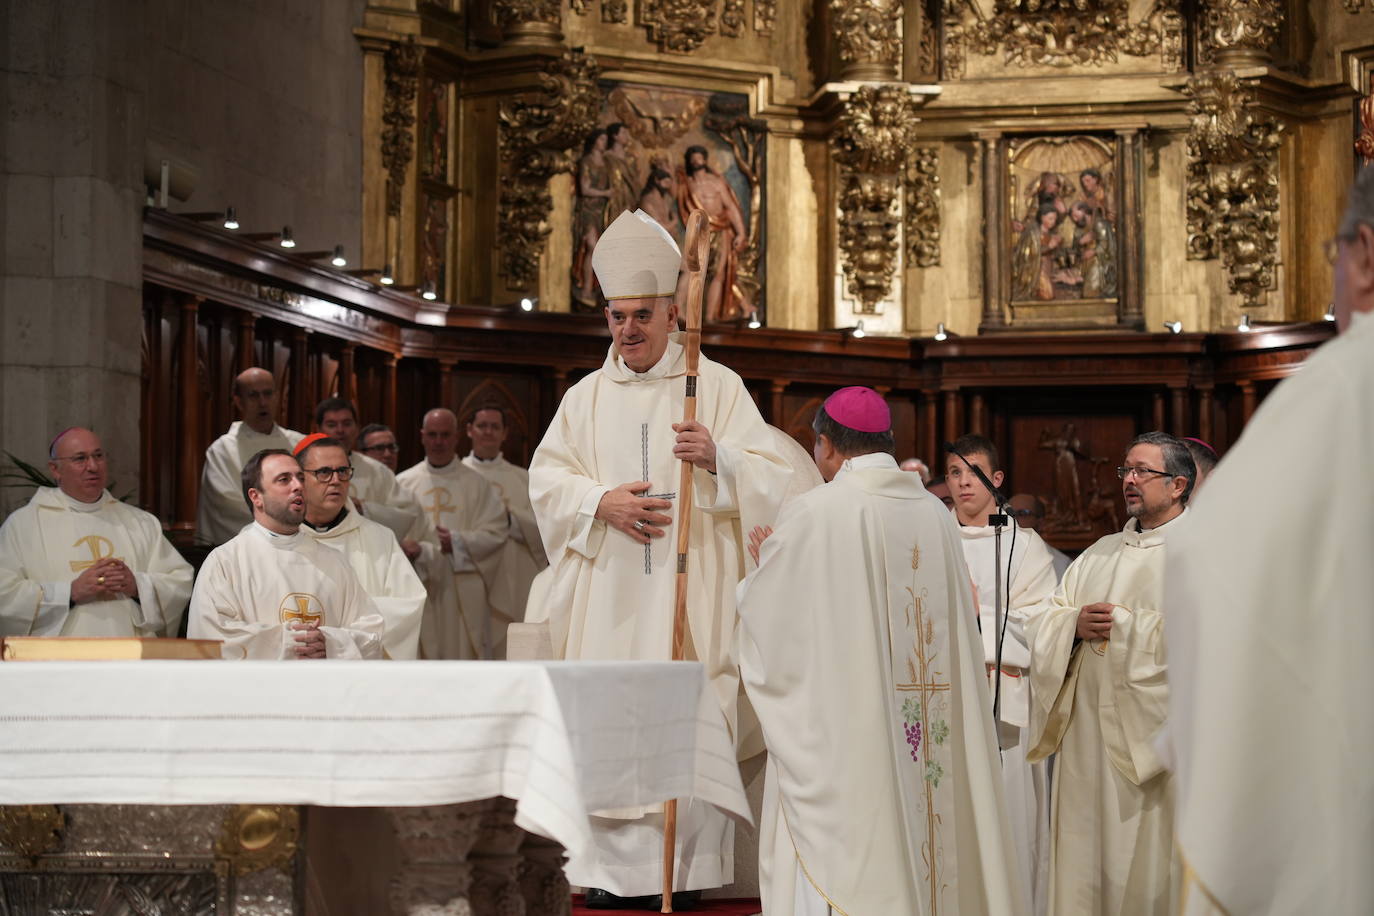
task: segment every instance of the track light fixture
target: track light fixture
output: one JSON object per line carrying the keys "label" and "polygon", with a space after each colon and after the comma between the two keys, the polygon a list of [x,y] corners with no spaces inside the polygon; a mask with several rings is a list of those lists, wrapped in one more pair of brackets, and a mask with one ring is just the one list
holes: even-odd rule
{"label": "track light fixture", "polygon": [[1323,316],[1323,320],[1334,322],[1336,319],[1336,315],[1334,302],[1328,304],[1328,306]]}
{"label": "track light fixture", "polygon": [[296,243],[293,237],[290,225],[285,225],[282,229],[279,238],[279,246],[286,249],[292,249],[296,247]]}
{"label": "track light fixture", "polygon": [[534,310],[537,303],[537,299],[526,297],[519,300],[519,306],[522,311],[527,312],[531,312]]}
{"label": "track light fixture", "polygon": [[1239,324],[1237,326],[1237,331],[1242,332],[1248,332],[1252,330],[1252,326],[1249,314],[1248,313],[1244,313]]}
{"label": "track light fixture", "polygon": [[1165,321],[1163,325],[1167,330],[1173,334],[1181,334],[1183,329],[1181,321]]}
{"label": "track light fixture", "polygon": [[344,246],[340,244],[335,244],[333,251],[333,255],[331,259],[331,264],[335,267],[341,268],[347,266],[347,261],[344,255]]}
{"label": "track light fixture", "polygon": [[388,262],[384,267],[378,282],[384,286],[392,286],[395,282],[391,266]]}
{"label": "track light fixture", "polygon": [[949,335],[943,322],[938,322],[933,339],[937,341],[943,341],[948,339]]}
{"label": "track light fixture", "polygon": [[227,230],[238,230],[240,225],[236,217],[235,208],[229,205],[224,214],[223,228]]}
{"label": "track light fixture", "polygon": [[434,301],[438,299],[437,294],[431,283],[427,282],[424,286],[422,292],[422,298],[428,301]]}

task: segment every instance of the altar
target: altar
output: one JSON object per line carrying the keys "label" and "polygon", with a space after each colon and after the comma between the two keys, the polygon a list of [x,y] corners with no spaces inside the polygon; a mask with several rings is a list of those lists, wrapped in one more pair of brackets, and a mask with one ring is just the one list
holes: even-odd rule
{"label": "altar", "polygon": [[747,821],[750,816],[729,734],[699,664],[683,662],[332,662],[324,665],[142,661],[7,663],[0,671],[0,913],[203,914],[562,913],[570,906],[561,858],[590,842],[589,812],[695,796]]}

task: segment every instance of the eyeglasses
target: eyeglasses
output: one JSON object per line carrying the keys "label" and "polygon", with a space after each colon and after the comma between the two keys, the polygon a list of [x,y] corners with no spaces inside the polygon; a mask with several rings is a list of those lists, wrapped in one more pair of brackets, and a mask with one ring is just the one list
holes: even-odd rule
{"label": "eyeglasses", "polygon": [[90,464],[103,464],[107,459],[107,454],[102,450],[98,450],[90,453],[79,453],[73,456],[61,457],[56,457],[51,460],[58,461],[69,461],[74,465],[80,466]]}
{"label": "eyeglasses", "polygon": [[377,452],[384,452],[395,453],[399,451],[399,446],[395,443],[384,443],[358,449],[364,453]]}
{"label": "eyeglasses", "polygon": [[1120,467],[1116,468],[1119,479],[1125,480],[1133,477],[1137,479],[1140,479],[1149,474],[1158,475],[1162,477],[1170,477],[1174,476],[1165,471],[1156,470],[1141,466],[1143,467]]}
{"label": "eyeglasses", "polygon": [[325,467],[305,470],[305,473],[313,475],[317,481],[323,483],[327,482],[336,475],[341,482],[348,482],[354,474],[354,468],[351,466],[344,466],[340,467]]}

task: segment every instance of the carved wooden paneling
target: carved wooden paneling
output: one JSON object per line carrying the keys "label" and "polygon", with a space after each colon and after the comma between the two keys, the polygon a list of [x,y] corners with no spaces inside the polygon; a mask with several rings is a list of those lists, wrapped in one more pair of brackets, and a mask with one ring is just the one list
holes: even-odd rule
{"label": "carved wooden paneling", "polygon": [[[512,429],[505,451],[510,460],[526,464],[568,387],[602,364],[609,341],[600,318],[472,307],[435,310],[414,296],[380,290],[335,271],[304,264],[186,220],[153,211],[145,221],[145,268],[142,490],[145,506],[189,538],[202,452],[233,418],[230,391],[234,374],[252,363],[272,371],[279,393],[278,423],[305,432],[319,398],[354,390],[360,424],[389,421],[397,433],[403,468],[422,459],[418,430],[425,410],[446,405],[464,419],[474,406],[492,399],[507,408]],[[939,445],[976,425],[992,436],[1004,453],[1012,490],[1056,499],[1056,451],[1039,444],[1064,439],[1064,425],[1073,423],[1084,454],[1104,461],[1077,460],[1081,520],[1048,535],[1058,546],[1078,549],[1106,530],[1109,501],[1124,522],[1118,483],[1111,472],[1132,435],[1158,426],[1200,436],[1225,452],[1265,394],[1334,332],[1326,323],[1257,329],[1252,334],[1114,334],[956,338],[945,341],[850,337],[832,332],[712,329],[704,335],[703,351],[741,375],[765,418],[810,448],[814,409],[837,387],[862,383],[882,390],[892,406],[898,458],[919,456],[938,471],[944,464]],[[198,323],[188,351],[181,324],[188,314]]]}

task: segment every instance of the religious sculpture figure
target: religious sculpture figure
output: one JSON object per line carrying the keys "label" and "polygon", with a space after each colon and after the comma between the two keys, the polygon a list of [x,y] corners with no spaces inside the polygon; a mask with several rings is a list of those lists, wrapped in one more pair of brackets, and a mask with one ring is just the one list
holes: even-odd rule
{"label": "religious sculpture figure", "polygon": [[1029,299],[1050,300],[1056,297],[1053,280],[1056,254],[1062,246],[1063,238],[1057,231],[1061,211],[1050,204],[1041,208],[1034,221],[1024,227],[1014,249],[1012,263],[1013,277],[1012,294],[1015,299]]}
{"label": "religious sculpture figure", "polygon": [[1038,448],[1054,451],[1055,494],[1053,499],[1049,522],[1049,527],[1060,530],[1083,530],[1088,527],[1082,509],[1082,499],[1077,464],[1079,458],[1084,457],[1081,440],[1077,436],[1075,423],[1066,423],[1057,437],[1048,429],[1042,430]]}
{"label": "religious sculpture figure", "polygon": [[604,225],[618,217],[621,212],[635,210],[644,184],[638,156],[630,149],[631,133],[624,123],[616,122],[606,128],[607,146],[604,156],[608,171],[611,193]]}
{"label": "religious sculpture figure", "polygon": [[693,144],[685,151],[683,168],[679,169],[675,180],[679,211],[685,214],[699,208],[707,214],[710,233],[710,249],[705,296],[705,321],[728,321],[754,314],[757,305],[747,301],[736,282],[740,252],[748,247],[749,239],[739,201],[727,181],[709,166],[707,148]]}
{"label": "religious sculpture figure", "polygon": [[1081,281],[1081,294],[1083,298],[1110,298],[1116,296],[1118,279],[1115,231],[1102,210],[1094,210],[1086,201],[1078,201],[1071,207],[1070,216],[1076,227],[1073,238],[1073,250],[1077,273]]}
{"label": "religious sculpture figure", "polygon": [[1093,209],[1098,216],[1113,224],[1116,220],[1115,205],[1103,184],[1103,179],[1100,171],[1095,168],[1084,169],[1080,174],[1081,200]]}
{"label": "religious sculpture figure", "polygon": [[606,224],[609,200],[612,196],[610,173],[606,159],[608,136],[606,129],[598,129],[586,137],[583,154],[578,166],[578,194],[574,216],[575,250],[573,260],[573,295],[581,305],[593,308],[597,306],[591,262],[592,253]]}
{"label": "religious sculpture figure", "polygon": [[658,164],[651,167],[648,178],[643,187],[637,205],[663,226],[680,246],[684,243],[684,229],[676,199],[672,175]]}

